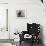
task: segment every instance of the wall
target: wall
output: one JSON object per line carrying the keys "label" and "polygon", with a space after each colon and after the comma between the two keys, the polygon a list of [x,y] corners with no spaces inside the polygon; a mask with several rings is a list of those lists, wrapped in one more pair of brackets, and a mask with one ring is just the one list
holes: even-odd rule
{"label": "wall", "polygon": [[[38,15],[40,15],[41,18],[41,15],[40,15],[42,13],[41,10],[40,10],[41,8],[43,9],[41,5],[43,5],[38,3],[37,5],[36,1],[30,1],[30,0],[29,1],[28,0],[27,1],[26,0],[25,1],[22,0],[22,1],[21,0],[19,1],[17,0],[16,2],[15,0],[11,1],[9,4],[10,4],[9,7],[11,7],[9,8],[9,15],[11,15],[9,16],[9,22],[11,22],[11,24],[8,25],[12,25],[14,23],[16,27],[15,28],[19,28],[21,30],[23,28],[23,26],[25,27],[23,24],[26,24],[27,23],[27,20],[29,21],[28,18],[30,19],[30,18],[34,17],[34,16],[37,17],[37,14],[36,13],[38,13]],[[16,19],[16,10],[21,9],[25,10],[27,18],[23,18],[22,20],[21,18]],[[18,25],[23,25],[22,27],[19,26],[19,27],[18,27]],[[36,12],[40,10],[40,12]],[[13,29],[14,27],[11,26]],[[26,30],[26,28],[24,28]],[[18,21],[21,21],[21,22]],[[12,16],[10,17],[10,16]],[[40,1],[39,2],[40,2]],[[41,7],[40,7],[41,6]],[[39,8],[40,8],[40,9]],[[37,10],[36,9],[37,9]],[[39,9],[39,10],[38,10]],[[12,13],[12,14],[11,14]],[[40,13],[40,14],[39,13]],[[43,15],[42,15],[43,16]],[[11,18],[11,19],[10,19]],[[12,21],[11,20],[12,20]],[[18,22],[19,22],[19,23]],[[22,23],[21,23],[22,22]],[[24,23],[23,22],[24,22]],[[23,23],[23,24],[22,24]],[[13,25],[14,26],[14,25]],[[12,30],[12,29],[11,30]],[[14,30],[14,29],[13,30]]]}
{"label": "wall", "polygon": [[0,0],[0,3],[8,3],[8,0]]}

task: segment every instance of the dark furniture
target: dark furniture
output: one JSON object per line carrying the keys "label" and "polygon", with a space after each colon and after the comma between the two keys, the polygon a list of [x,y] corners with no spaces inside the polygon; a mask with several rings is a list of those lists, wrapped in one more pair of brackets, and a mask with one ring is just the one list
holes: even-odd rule
{"label": "dark furniture", "polygon": [[[31,43],[31,46],[34,44],[32,43],[38,43],[39,44],[40,39],[39,38],[40,28],[40,24],[33,23],[31,24],[27,23],[27,31],[23,31],[20,33],[23,33],[19,35],[20,37],[20,45],[22,41],[27,41]],[[32,37],[28,39],[27,37],[25,40],[24,35],[27,34],[28,34],[32,36]]]}

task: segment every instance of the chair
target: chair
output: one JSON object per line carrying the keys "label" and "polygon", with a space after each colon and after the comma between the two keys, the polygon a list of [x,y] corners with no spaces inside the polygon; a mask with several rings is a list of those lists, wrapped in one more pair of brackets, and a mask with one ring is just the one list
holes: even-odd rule
{"label": "chair", "polygon": [[[38,42],[39,44],[39,38],[40,28],[40,24],[33,23],[31,24],[27,23],[27,31],[22,31],[22,34],[18,35],[20,36],[20,45],[22,41],[25,41],[24,35],[27,34],[31,35],[32,36],[29,41],[31,41],[32,46],[34,42]],[[26,41],[28,39],[27,37]]]}
{"label": "chair", "polygon": [[39,38],[40,28],[40,24],[33,23],[31,24],[27,23],[27,30],[30,35],[32,35],[33,41],[37,41],[39,44]]}

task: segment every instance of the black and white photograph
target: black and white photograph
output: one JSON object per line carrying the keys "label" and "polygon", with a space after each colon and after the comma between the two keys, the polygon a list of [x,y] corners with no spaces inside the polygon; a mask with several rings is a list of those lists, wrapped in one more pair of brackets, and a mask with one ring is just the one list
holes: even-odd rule
{"label": "black and white photograph", "polygon": [[25,11],[23,10],[16,10],[17,17],[25,17]]}
{"label": "black and white photograph", "polygon": [[0,0],[0,46],[46,46],[46,0]]}
{"label": "black and white photograph", "polygon": [[16,10],[16,15],[15,15],[17,19],[21,18],[19,19],[25,18],[23,19],[27,18],[27,13],[26,15],[27,11],[26,9],[18,9],[20,10]]}

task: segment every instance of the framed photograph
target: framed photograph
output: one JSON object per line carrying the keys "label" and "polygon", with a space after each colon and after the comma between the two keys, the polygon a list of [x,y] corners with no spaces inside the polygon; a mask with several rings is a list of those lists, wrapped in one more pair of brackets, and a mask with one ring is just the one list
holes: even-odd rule
{"label": "framed photograph", "polygon": [[19,18],[26,18],[26,11],[24,10],[16,10],[16,17]]}

